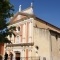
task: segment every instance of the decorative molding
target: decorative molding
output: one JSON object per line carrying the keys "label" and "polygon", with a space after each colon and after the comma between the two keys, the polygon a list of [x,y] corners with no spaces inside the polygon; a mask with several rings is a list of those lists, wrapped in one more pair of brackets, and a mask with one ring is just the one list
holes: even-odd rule
{"label": "decorative molding", "polygon": [[26,43],[14,44],[7,44],[6,47],[10,47],[21,46],[33,46],[34,45],[33,41],[32,43]]}

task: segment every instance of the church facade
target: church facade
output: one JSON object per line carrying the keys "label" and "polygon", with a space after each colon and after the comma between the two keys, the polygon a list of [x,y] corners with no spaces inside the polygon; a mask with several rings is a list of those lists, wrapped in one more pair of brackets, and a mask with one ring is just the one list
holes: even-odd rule
{"label": "church facade", "polygon": [[21,10],[21,6],[20,4],[19,12],[17,12],[14,16],[10,18],[10,23],[9,27],[14,26],[16,27],[15,31],[13,31],[16,36],[12,35],[12,37],[8,36],[8,39],[13,43],[7,44],[6,43],[5,50],[7,53],[8,51],[8,55],[11,51],[13,54],[13,60],[16,60],[17,57],[19,57],[19,59],[26,60],[36,60],[34,59],[39,60],[59,60],[60,58],[60,29],[57,27],[39,18],[34,15],[33,11],[33,7],[31,6],[28,8],[24,10]]}

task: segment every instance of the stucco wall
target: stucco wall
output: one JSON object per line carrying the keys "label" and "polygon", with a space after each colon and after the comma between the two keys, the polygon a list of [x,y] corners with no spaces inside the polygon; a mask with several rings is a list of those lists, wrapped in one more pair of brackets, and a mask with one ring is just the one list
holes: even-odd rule
{"label": "stucco wall", "polygon": [[52,51],[52,59],[55,60],[60,60],[60,50],[59,52],[60,48],[60,36],[59,35],[55,33],[51,33],[51,41],[52,47],[51,45]]}
{"label": "stucco wall", "polygon": [[58,36],[58,42],[57,40],[58,50],[58,56],[59,60],[60,60],[60,36]]}
{"label": "stucco wall", "polygon": [[[33,37],[34,45],[32,51],[32,56],[38,56],[36,55],[40,56],[40,59],[42,60],[45,56],[46,60],[59,60],[60,58],[60,34],[54,33],[56,32],[53,32],[49,33],[51,32],[47,29],[44,29],[36,27],[34,27],[33,30]],[[37,51],[36,46],[38,46],[38,50]]]}
{"label": "stucco wall", "polygon": [[[34,28],[34,37],[33,35],[34,43],[34,49],[33,50],[35,51],[34,55],[38,54],[38,57],[39,55],[42,60],[44,56],[46,59],[46,60],[50,60],[51,55],[50,51],[51,53],[50,46],[50,34],[48,30],[46,29]],[[36,48],[37,45],[39,48],[37,51],[38,51],[37,54],[35,50]]]}

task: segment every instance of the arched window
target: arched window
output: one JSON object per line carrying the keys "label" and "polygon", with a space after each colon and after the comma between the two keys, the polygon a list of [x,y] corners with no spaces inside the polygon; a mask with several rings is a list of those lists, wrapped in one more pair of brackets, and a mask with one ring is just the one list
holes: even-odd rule
{"label": "arched window", "polygon": [[18,31],[20,31],[20,27],[18,27]]}
{"label": "arched window", "polygon": [[20,31],[20,27],[18,27],[20,26],[16,27],[16,32],[19,32]]}

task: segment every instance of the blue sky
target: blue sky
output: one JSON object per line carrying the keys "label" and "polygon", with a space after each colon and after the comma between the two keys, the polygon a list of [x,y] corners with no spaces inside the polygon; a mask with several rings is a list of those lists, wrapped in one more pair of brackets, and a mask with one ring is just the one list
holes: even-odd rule
{"label": "blue sky", "polygon": [[34,13],[36,16],[54,25],[60,28],[60,0],[10,0],[10,1],[14,6],[15,12],[13,13],[16,13],[18,11],[19,7],[19,5],[22,5],[22,10],[28,8],[30,5],[32,1],[34,1],[33,5]]}

